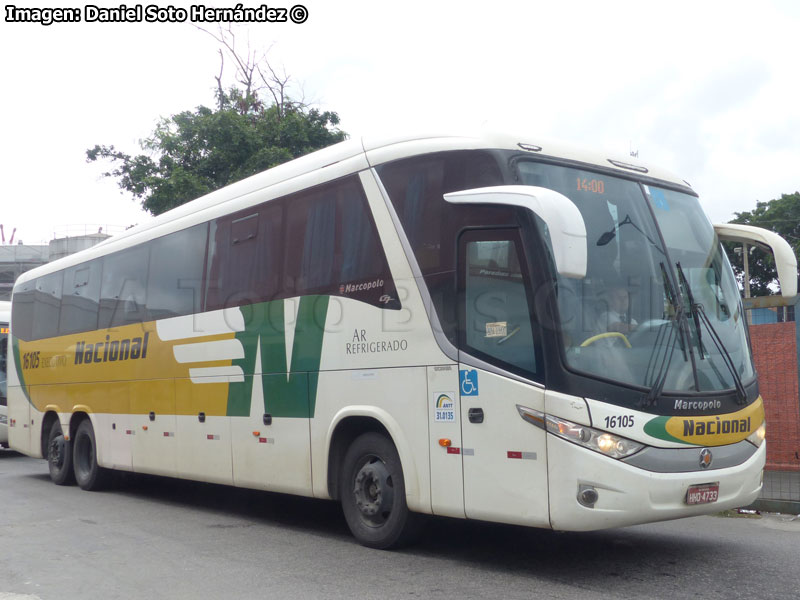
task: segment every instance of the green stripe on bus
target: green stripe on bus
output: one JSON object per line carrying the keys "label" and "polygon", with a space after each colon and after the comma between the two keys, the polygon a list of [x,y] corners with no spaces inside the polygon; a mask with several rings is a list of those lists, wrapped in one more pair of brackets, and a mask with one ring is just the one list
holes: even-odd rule
{"label": "green stripe on bus", "polygon": [[290,366],[286,362],[287,338],[284,323],[284,300],[262,303],[241,307],[245,323],[245,330],[235,335],[244,347],[244,358],[232,361],[232,365],[241,367],[245,375],[244,381],[229,385],[227,416],[248,416],[250,412],[256,357],[260,347],[264,412],[276,417],[310,418],[314,416],[318,376],[329,296],[307,296],[299,299]]}
{"label": "green stripe on bus", "polygon": [[20,388],[25,396],[29,404],[33,405],[31,398],[29,394],[28,387],[25,381],[22,368],[22,363],[20,358],[19,343],[18,338],[11,336],[12,349],[13,351],[15,367],[20,384]]}
{"label": "green stripe on bus", "polygon": [[647,422],[644,427],[644,432],[648,435],[661,440],[682,443],[680,444],[692,445],[691,442],[672,436],[666,429],[666,423],[673,417],[667,416],[659,416]]}

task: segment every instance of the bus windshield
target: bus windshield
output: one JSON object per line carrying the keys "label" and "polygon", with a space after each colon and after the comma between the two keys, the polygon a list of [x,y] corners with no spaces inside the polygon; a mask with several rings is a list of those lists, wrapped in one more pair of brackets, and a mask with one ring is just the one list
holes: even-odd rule
{"label": "bus windshield", "polygon": [[522,183],[557,190],[575,203],[584,218],[587,233],[588,261],[585,279],[557,278],[559,321],[568,366],[575,371],[634,386],[680,393],[728,390],[742,385],[754,377],[744,318],[733,273],[713,229],[695,196],[590,171],[521,160],[516,166]]}

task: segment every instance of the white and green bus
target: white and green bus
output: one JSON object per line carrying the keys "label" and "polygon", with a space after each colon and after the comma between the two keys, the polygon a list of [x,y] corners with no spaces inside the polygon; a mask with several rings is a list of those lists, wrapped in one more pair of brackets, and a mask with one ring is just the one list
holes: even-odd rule
{"label": "white and green bus", "polygon": [[352,140],[306,156],[201,197],[92,248],[21,275],[13,291],[10,353],[9,428],[11,447],[31,456],[47,458],[52,481],[94,490],[116,469],[338,500],[357,540],[382,549],[403,543],[417,527],[420,513],[568,530],[590,530],[702,514],[751,503],[760,491],[765,460],[764,417],[739,292],[719,239],[736,238],[773,246],[785,295],[796,293],[796,264],[787,243],[762,229],[710,225],[691,186],[665,171],[526,137],[486,134]]}

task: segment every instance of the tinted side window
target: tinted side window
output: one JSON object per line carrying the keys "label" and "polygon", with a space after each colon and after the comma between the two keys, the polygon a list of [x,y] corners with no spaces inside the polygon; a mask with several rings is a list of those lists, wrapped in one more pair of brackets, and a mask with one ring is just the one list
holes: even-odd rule
{"label": "tinted side window", "polygon": [[494,157],[487,152],[473,151],[460,151],[426,155],[388,163],[377,169],[397,213],[424,277],[444,332],[453,343],[457,344],[456,334],[457,324],[455,289],[455,269],[457,236],[464,227],[517,224],[514,209],[503,206],[471,206],[450,204],[443,199],[443,195],[450,192],[504,184],[503,175]]}
{"label": "tinted side window", "polygon": [[295,290],[298,295],[305,295],[315,293],[324,293],[330,290],[338,275],[334,271],[340,258],[337,254],[336,234],[337,190],[327,187],[323,189],[295,199],[289,206],[290,220],[289,241],[302,240],[302,246],[299,251],[300,264],[292,260],[292,255],[287,253],[291,266],[287,271],[294,276]]}
{"label": "tinted side window", "polygon": [[353,176],[262,204],[216,220],[210,224],[206,311],[227,307],[304,295],[339,295],[353,298],[384,308],[400,308],[398,297],[370,210],[358,177]]}
{"label": "tinted side window", "polygon": [[34,311],[35,280],[30,280],[26,282],[18,284],[14,290],[12,301],[12,328],[15,337],[27,341],[32,340]]}
{"label": "tinted side window", "polygon": [[149,245],[143,245],[106,256],[103,260],[103,269],[98,328],[107,328],[143,322],[145,318],[147,273],[149,261]]}
{"label": "tinted side window", "polygon": [[150,244],[150,256],[147,285],[147,321],[202,312],[202,289],[206,250],[208,224],[202,224],[155,239]]}
{"label": "tinted side window", "polygon": [[216,310],[221,308],[271,300],[280,295],[280,273],[282,237],[283,205],[273,201],[218,219],[210,224],[206,310]]}
{"label": "tinted side window", "polygon": [[395,309],[401,307],[391,274],[360,180],[355,175],[293,196],[285,199],[288,217],[287,222],[285,262],[286,286],[295,295],[324,294],[345,296],[385,308]]}
{"label": "tinted side window", "polygon": [[59,326],[59,318],[61,303],[63,270],[37,278],[34,296],[34,314],[32,334],[33,339],[40,339],[58,336]]}
{"label": "tinted side window", "polygon": [[340,279],[344,282],[350,282],[390,275],[376,229],[371,217],[366,200],[361,192],[361,187],[359,183],[355,182],[359,187],[345,187],[341,198],[339,215],[342,229],[342,262]]}
{"label": "tinted side window", "polygon": [[68,268],[64,272],[64,276],[59,329],[60,334],[64,335],[97,329],[98,315],[98,306],[100,294],[102,266],[102,260],[95,260],[88,263]]}

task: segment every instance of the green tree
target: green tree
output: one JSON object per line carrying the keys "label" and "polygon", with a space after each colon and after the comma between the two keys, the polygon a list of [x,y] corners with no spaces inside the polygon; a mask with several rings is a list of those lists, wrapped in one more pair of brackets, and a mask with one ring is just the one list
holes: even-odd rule
{"label": "green tree", "polygon": [[[792,194],[782,194],[780,198],[765,202],[757,202],[756,208],[751,211],[737,212],[731,223],[751,225],[774,231],[787,240],[792,247],[796,256],[800,256],[800,191]],[[749,267],[751,296],[761,296],[773,294],[770,285],[774,288],[777,283],[775,264],[771,253],[756,249],[749,253]],[[741,254],[732,251],[737,244],[726,244],[731,262],[740,284],[743,284],[743,260]]]}
{"label": "green tree", "polygon": [[[230,28],[211,35],[220,43],[221,68],[217,80],[215,109],[202,106],[161,119],[150,137],[140,142],[143,154],[131,155],[110,146],[97,145],[87,151],[87,161],[108,160],[113,166],[104,176],[117,178],[119,187],[141,201],[143,208],[156,215],[224,186],[297,157],[346,139],[346,134],[338,129],[339,118],[336,112],[321,111],[291,97],[288,92],[290,77],[275,71],[266,58],[248,50],[245,54],[237,50],[234,31]],[[226,57],[234,61],[237,83],[224,89],[223,74]]]}

